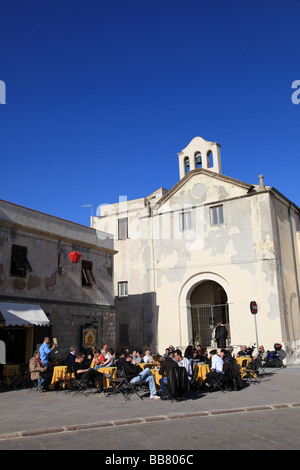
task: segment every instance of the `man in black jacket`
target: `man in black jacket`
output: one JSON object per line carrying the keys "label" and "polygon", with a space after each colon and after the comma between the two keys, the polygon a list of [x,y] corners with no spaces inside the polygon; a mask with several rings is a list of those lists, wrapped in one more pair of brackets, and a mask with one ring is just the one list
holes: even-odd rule
{"label": "man in black jacket", "polygon": [[174,360],[168,356],[166,357],[165,357],[160,367],[159,374],[163,376],[159,381],[161,390],[161,399],[164,400],[168,399],[168,393],[166,387],[166,386],[168,382],[168,377],[171,369],[179,367],[177,361]]}
{"label": "man in black jacket", "polygon": [[97,389],[100,394],[104,396],[103,389],[103,376],[109,378],[110,378],[110,375],[101,372],[89,367],[87,369],[84,363],[85,355],[80,352],[77,356],[77,361],[74,365],[73,368],[76,378],[80,379],[81,378],[89,382],[93,382]]}
{"label": "man in black jacket", "polygon": [[131,383],[143,382],[147,382],[149,384],[150,394],[150,399],[160,399],[156,392],[155,379],[149,368],[142,370],[140,366],[133,361],[130,353],[125,353],[125,361],[123,365],[124,370]]}

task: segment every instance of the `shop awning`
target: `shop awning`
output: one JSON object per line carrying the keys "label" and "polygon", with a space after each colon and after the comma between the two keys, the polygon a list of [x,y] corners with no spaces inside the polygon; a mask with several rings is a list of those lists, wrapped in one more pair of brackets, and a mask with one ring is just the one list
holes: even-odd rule
{"label": "shop awning", "polygon": [[39,305],[29,304],[0,302],[0,311],[5,321],[5,326],[22,326],[26,325],[47,326],[51,323],[50,322],[45,313]]}

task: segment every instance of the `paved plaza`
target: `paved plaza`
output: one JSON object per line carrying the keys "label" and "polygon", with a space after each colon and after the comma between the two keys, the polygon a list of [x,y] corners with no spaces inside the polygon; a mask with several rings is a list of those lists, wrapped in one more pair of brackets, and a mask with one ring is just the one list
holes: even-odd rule
{"label": "paved plaza", "polygon": [[[289,367],[282,369],[266,369],[267,373],[257,383],[253,382],[241,391],[233,392],[194,393],[185,401],[177,402],[150,400],[147,393],[142,401],[135,395],[127,403],[122,396],[108,397],[75,395],[61,391],[45,393],[25,390],[8,391],[0,394],[1,417],[0,438],[0,450],[47,449],[67,450],[76,449],[86,450],[97,449],[104,451],[103,458],[107,457],[105,451],[121,450],[126,451],[177,451],[190,452],[205,449],[281,449],[292,450],[300,449],[300,367]],[[110,452],[108,457],[114,455]]]}

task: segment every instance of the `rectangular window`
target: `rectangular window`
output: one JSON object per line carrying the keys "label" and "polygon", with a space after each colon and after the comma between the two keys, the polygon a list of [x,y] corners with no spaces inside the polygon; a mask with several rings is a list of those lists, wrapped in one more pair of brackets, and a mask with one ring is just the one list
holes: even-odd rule
{"label": "rectangular window", "polygon": [[181,232],[192,229],[192,218],[191,211],[187,211],[189,212],[183,212],[179,214],[179,227]]}
{"label": "rectangular window", "polygon": [[211,207],[210,210],[210,225],[213,226],[223,225],[224,223],[223,210],[223,206],[221,205],[219,206]]}
{"label": "rectangular window", "polygon": [[120,218],[122,219],[118,219],[118,238],[119,240],[123,240],[128,238],[128,218]]}
{"label": "rectangular window", "polygon": [[22,246],[14,245],[12,245],[11,262],[10,276],[26,277],[26,275],[27,271],[33,272],[32,271],[32,269],[28,261],[27,256],[27,248]]}
{"label": "rectangular window", "polygon": [[118,285],[118,296],[121,297],[127,297],[128,295],[128,282],[126,281],[122,282],[119,282]]}
{"label": "rectangular window", "polygon": [[83,260],[82,261],[82,286],[91,287],[96,283],[93,273],[93,265],[91,261]]}

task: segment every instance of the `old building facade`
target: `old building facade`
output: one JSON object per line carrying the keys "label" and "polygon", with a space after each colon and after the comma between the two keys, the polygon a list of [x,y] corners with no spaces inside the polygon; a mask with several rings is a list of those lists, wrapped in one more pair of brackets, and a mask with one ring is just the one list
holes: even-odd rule
{"label": "old building facade", "polygon": [[[88,347],[88,342],[95,342],[100,346],[105,342],[109,343],[112,347],[116,347],[116,334],[113,282],[113,257],[115,253],[112,240],[108,235],[91,228],[83,226],[1,200],[0,205],[0,340],[6,344],[6,362],[17,363],[27,362],[33,351],[43,340],[44,336],[56,337],[58,341],[57,358],[65,358],[71,345],[75,345],[78,350]],[[81,255],[79,263],[72,263],[69,254],[76,251]]]}
{"label": "old building facade", "polygon": [[250,184],[222,175],[220,144],[197,137],[178,155],[180,180],[170,191],[161,188],[149,196],[130,201],[123,200],[116,204],[102,206],[100,217],[93,217],[93,226],[115,236],[115,274],[114,285],[116,300],[116,309],[119,326],[117,343],[142,348],[150,344],[153,351],[163,353],[168,344],[184,347],[194,341],[208,347],[214,345],[214,330],[218,322],[225,324],[229,333],[228,342],[234,345],[250,344],[256,342],[254,318],[250,311],[250,301],[256,301],[258,306],[256,318],[258,341],[271,350],[275,342],[282,342],[290,356],[297,350],[300,338],[299,294],[300,256],[299,208],[271,186],[265,186],[263,176],[259,176],[256,184]]}

